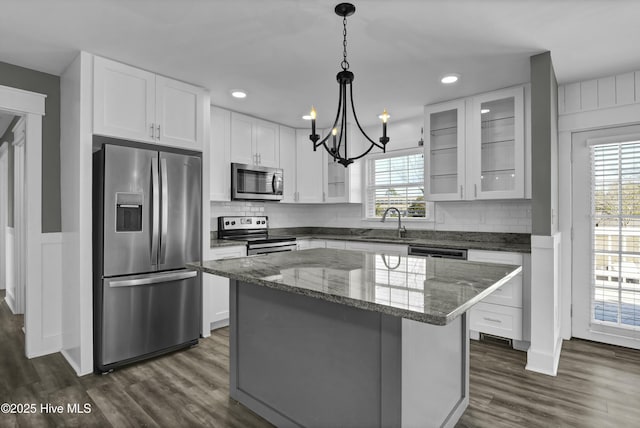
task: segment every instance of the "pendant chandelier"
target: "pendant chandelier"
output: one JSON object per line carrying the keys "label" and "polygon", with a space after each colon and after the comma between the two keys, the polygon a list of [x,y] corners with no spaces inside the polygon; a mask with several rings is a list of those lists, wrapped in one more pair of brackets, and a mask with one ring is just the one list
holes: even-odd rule
{"label": "pendant chandelier", "polygon": [[[309,137],[313,145],[314,152],[321,145],[334,160],[346,167],[354,161],[368,154],[374,147],[378,147],[384,152],[389,139],[387,135],[387,122],[390,116],[385,109],[379,117],[382,121],[382,135],[378,143],[371,139],[364,131],[358,120],[353,101],[353,92],[352,83],[355,75],[349,69],[349,64],[347,60],[347,30],[346,26],[347,17],[355,13],[355,5],[348,3],[340,3],[334,9],[336,14],[343,17],[343,59],[341,63],[342,70],[337,74],[337,80],[339,84],[339,97],[337,114],[331,130],[323,139],[316,133],[316,110],[312,106],[310,115],[312,123],[312,129]],[[360,131],[371,144],[361,155],[349,157],[347,123],[347,101],[350,101],[354,121]],[[331,135],[331,143],[326,143]]]}

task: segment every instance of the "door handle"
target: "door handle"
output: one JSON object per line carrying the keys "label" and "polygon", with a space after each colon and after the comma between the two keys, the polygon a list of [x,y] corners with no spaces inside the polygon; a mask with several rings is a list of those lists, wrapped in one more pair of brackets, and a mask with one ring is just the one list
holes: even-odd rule
{"label": "door handle", "polygon": [[158,283],[181,280],[191,278],[197,276],[197,271],[187,271],[183,272],[178,272],[163,274],[154,274],[150,277],[125,280],[113,281],[109,283],[109,287],[115,288],[118,287],[128,287],[153,284]]}
{"label": "door handle", "polygon": [[160,205],[159,180],[158,171],[158,157],[153,157],[151,161],[152,203],[152,214],[151,237],[151,264],[155,266],[158,264],[158,248]]}
{"label": "door handle", "polygon": [[150,126],[150,137],[153,138],[154,138],[154,126],[153,122]]}
{"label": "door handle", "polygon": [[157,139],[159,140],[161,135],[160,130],[160,125],[158,125],[157,128]]}
{"label": "door handle", "polygon": [[460,199],[463,199],[463,187],[464,186],[460,185]]}
{"label": "door handle", "polygon": [[160,249],[159,264],[164,264],[166,256],[166,243],[168,224],[168,186],[167,163],[166,158],[161,158],[160,173],[162,193],[161,208],[161,216],[160,223],[161,221]]}

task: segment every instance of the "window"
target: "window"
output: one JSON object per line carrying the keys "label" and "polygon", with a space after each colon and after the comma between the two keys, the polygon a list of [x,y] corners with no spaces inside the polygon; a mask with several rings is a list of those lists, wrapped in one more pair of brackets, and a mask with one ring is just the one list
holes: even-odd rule
{"label": "window", "polygon": [[598,145],[592,147],[592,221],[593,233],[592,322],[626,328],[640,328],[640,142]]}
{"label": "window", "polygon": [[[386,209],[390,207],[396,207],[400,212],[402,217],[417,218],[423,219],[428,217],[424,194],[424,160],[422,151],[391,155],[377,156],[368,160],[366,209],[368,218],[381,218]],[[396,212],[392,211],[388,215],[397,216]]]}

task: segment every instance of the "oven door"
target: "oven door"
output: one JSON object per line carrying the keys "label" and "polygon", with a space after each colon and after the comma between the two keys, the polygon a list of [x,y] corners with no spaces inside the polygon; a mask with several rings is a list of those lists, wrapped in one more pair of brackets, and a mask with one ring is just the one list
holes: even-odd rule
{"label": "oven door", "polygon": [[248,256],[252,255],[265,254],[279,252],[284,252],[293,251],[297,250],[297,245],[295,241],[294,242],[284,243],[272,243],[258,244],[252,245],[248,248],[247,253]]}
{"label": "oven door", "polygon": [[231,167],[232,175],[231,185],[232,184],[231,192],[233,200],[281,200],[283,196],[283,170],[276,168],[263,167],[252,165],[232,163]]}

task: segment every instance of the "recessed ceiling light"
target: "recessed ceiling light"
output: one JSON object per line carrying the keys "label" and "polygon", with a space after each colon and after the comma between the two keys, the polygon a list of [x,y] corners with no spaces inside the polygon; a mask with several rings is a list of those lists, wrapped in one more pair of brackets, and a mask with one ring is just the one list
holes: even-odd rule
{"label": "recessed ceiling light", "polygon": [[490,112],[490,109],[481,109],[481,114],[485,114]]}
{"label": "recessed ceiling light", "polygon": [[446,75],[441,78],[441,82],[444,84],[451,84],[456,82],[459,80],[460,76],[459,74],[452,73]]}
{"label": "recessed ceiling light", "polygon": [[303,114],[302,119],[306,120],[310,120],[312,119],[311,115],[307,114],[305,115],[304,116]]}
{"label": "recessed ceiling light", "polygon": [[246,98],[247,94],[244,90],[239,89],[235,89],[231,91],[231,95],[236,98],[243,99],[241,98]]}

